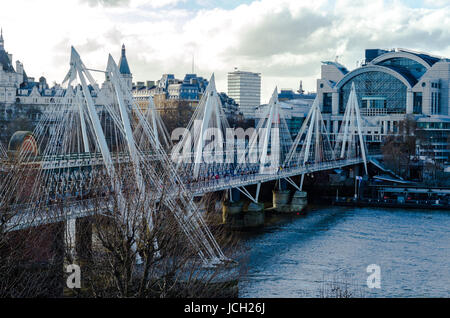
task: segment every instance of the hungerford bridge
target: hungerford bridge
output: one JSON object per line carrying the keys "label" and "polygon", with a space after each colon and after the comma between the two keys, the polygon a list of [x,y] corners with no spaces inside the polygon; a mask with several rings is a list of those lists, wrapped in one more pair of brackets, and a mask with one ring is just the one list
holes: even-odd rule
{"label": "hungerford bridge", "polygon": [[[259,201],[260,184],[275,180],[285,180],[301,193],[305,174],[364,163],[366,174],[368,158],[362,132],[362,123],[354,86],[351,92],[339,133],[331,144],[316,98],[294,141],[292,140],[275,90],[262,118],[251,132],[230,128],[217,93],[213,76],[187,128],[179,130],[179,140],[173,147],[151,96],[148,109],[140,109],[122,78],[116,63],[110,54],[105,71],[87,69],[76,50],[72,47],[69,71],[63,82],[64,87],[56,97],[56,104],[44,114],[33,132],[21,136],[20,145],[8,152],[0,145],[1,167],[0,202],[1,226],[4,231],[14,231],[56,222],[66,222],[67,231],[74,231],[74,220],[100,212],[115,211],[127,226],[132,211],[143,205],[145,213],[138,217],[152,229],[154,224],[155,202],[166,206],[205,265],[221,264],[227,259],[206,224],[198,207],[192,198],[213,192],[226,190],[232,202],[232,189],[237,189],[255,203]],[[91,72],[105,73],[107,89],[99,90]],[[101,203],[94,201],[92,193],[101,193]],[[256,193],[252,195],[246,187],[256,184]],[[301,176],[299,184],[293,181],[293,176]]]}

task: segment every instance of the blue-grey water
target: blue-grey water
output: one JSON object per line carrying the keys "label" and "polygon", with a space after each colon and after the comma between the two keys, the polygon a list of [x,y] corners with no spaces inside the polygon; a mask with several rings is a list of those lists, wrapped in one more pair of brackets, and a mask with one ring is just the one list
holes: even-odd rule
{"label": "blue-grey water", "polygon": [[[348,290],[353,297],[450,297],[450,211],[429,211],[374,208],[330,207],[320,207],[308,211],[306,215],[293,218],[282,218],[277,222],[258,231],[245,234],[244,241],[248,249],[245,254],[249,268],[242,278],[239,285],[239,297],[331,297],[336,294],[331,291],[333,286],[340,286],[341,290]],[[371,289],[367,287],[367,267],[371,264],[379,265],[381,271],[381,289]]]}

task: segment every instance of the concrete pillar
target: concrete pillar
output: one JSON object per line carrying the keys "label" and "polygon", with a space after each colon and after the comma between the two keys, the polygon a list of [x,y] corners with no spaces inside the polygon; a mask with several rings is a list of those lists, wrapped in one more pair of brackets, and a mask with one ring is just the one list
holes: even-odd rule
{"label": "concrete pillar", "polygon": [[279,186],[281,189],[282,190],[286,190],[287,188],[287,183],[285,179],[279,179],[278,182],[280,183]]}
{"label": "concrete pillar", "polygon": [[285,190],[277,191],[273,190],[273,205],[274,209],[278,212],[290,212],[290,208],[289,201],[290,192],[289,190]]}
{"label": "concrete pillar", "polygon": [[256,227],[263,226],[264,224],[265,213],[264,212],[264,204],[262,203],[257,203],[251,202],[246,209],[243,214],[243,226],[247,228],[252,227]]}
{"label": "concrete pillar", "polygon": [[408,114],[412,114],[413,112],[413,93],[411,89],[407,89],[406,100],[406,113]]}
{"label": "concrete pillar", "polygon": [[65,245],[67,253],[69,253],[75,260],[76,254],[76,219],[70,219],[66,221],[65,226],[66,226],[65,231]]}
{"label": "concrete pillar", "polygon": [[79,261],[77,262],[82,262],[86,261],[90,258],[92,246],[92,224],[88,218],[80,218],[76,219],[70,219],[66,221],[65,242],[66,246],[66,251],[70,254],[73,259]]}
{"label": "concrete pillar", "polygon": [[355,176],[360,176],[360,167],[359,165],[356,165],[354,166]]}
{"label": "concrete pillar", "polygon": [[296,191],[293,196],[290,207],[292,213],[293,212],[301,212],[307,205],[307,192],[301,191]]}
{"label": "concrete pillar", "polygon": [[233,202],[227,201],[223,203],[222,208],[222,217],[223,223],[228,223],[229,219],[237,215],[242,212],[243,206],[243,202],[241,201],[235,201]]}
{"label": "concrete pillar", "polygon": [[76,221],[76,254],[82,266],[84,262],[88,262],[91,258],[92,252],[92,234],[93,236],[92,227],[92,223],[89,217],[82,218],[78,218]]}
{"label": "concrete pillar", "polygon": [[337,92],[333,92],[332,95],[332,114],[334,115],[338,115],[339,113],[339,93]]}
{"label": "concrete pillar", "polygon": [[232,188],[231,191],[232,201],[236,202],[240,201],[240,191],[236,188]]}

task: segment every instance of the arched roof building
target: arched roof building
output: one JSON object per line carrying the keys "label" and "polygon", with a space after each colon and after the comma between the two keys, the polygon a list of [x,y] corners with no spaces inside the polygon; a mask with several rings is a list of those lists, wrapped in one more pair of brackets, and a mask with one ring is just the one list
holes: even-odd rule
{"label": "arched roof building", "polygon": [[450,60],[424,53],[403,49],[386,50],[376,49],[367,49],[365,59],[357,69],[349,71],[341,64],[334,62],[323,62],[321,73],[321,77],[317,82],[317,93],[322,111],[330,132],[338,133],[339,128],[352,85],[355,84],[359,104],[363,118],[367,124],[367,141],[380,143],[384,135],[397,132],[399,122],[409,115],[415,116],[418,123],[427,126],[427,122],[432,122],[434,127],[438,121],[440,127],[448,127],[446,133],[439,136],[440,141],[444,146],[440,145],[441,150],[439,156],[443,160],[448,160],[449,153],[448,142],[443,140],[450,134]]}

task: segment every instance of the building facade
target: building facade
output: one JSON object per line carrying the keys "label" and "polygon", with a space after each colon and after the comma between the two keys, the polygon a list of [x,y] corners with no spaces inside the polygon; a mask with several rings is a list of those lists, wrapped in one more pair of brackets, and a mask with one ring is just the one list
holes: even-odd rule
{"label": "building facade", "polygon": [[[160,80],[155,81],[137,82],[133,87],[133,97],[142,109],[147,109],[150,95],[154,98],[155,107],[162,113],[172,110],[181,104],[185,105],[187,103],[193,110],[198,105],[209,83],[206,79],[195,74],[186,74],[183,80],[176,79],[174,74],[163,74]],[[242,114],[239,109],[238,105],[235,100],[231,98],[225,93],[219,93],[222,106],[227,117],[232,120],[238,120],[242,119]]]}
{"label": "building facade", "polygon": [[365,123],[366,143],[373,148],[379,147],[385,136],[399,133],[399,123],[409,116],[413,116],[417,123],[418,128],[424,130],[432,138],[432,150],[418,150],[424,154],[432,155],[434,160],[444,163],[449,163],[450,150],[448,146],[450,129],[450,60],[426,54],[403,49],[384,50],[378,49],[366,50],[365,60],[360,67],[350,71],[344,66],[336,62],[323,62],[321,70],[321,77],[317,82],[317,94],[327,127],[333,136],[338,133],[352,85],[355,86],[362,117]]}
{"label": "building facade", "polygon": [[[25,128],[20,126],[25,121],[13,122],[19,119],[25,119],[27,129],[33,129],[49,106],[56,105],[62,101],[61,96],[71,97],[75,95],[74,88],[63,89],[60,85],[56,84],[51,87],[49,86],[45,77],[41,76],[38,81],[31,77],[27,76],[23,65],[20,61],[16,61],[14,68],[12,55],[5,50],[5,44],[3,36],[3,31],[0,34],[0,139],[6,142],[15,128],[19,130]],[[126,56],[125,47],[123,44],[119,67],[121,74],[129,87],[131,87],[132,77]],[[98,97],[91,86],[90,89],[95,103],[100,98],[107,99],[111,97],[111,86],[107,78],[102,85],[100,90],[98,86],[99,95]]]}
{"label": "building facade", "polygon": [[[278,98],[282,111],[292,139],[294,140],[300,129],[314,101],[316,94],[312,93],[305,94],[301,88],[296,94],[292,89],[281,89]],[[268,104],[264,104],[257,107],[255,113],[255,121],[256,125],[263,117],[268,106]]]}
{"label": "building facade", "polygon": [[174,74],[163,74],[160,80],[155,81],[147,81],[147,83],[139,82],[134,85],[132,91],[135,99],[143,110],[148,106],[148,100],[149,96],[153,96],[155,105],[159,110],[163,110],[166,106],[164,105],[176,105],[178,101],[185,103],[186,102],[193,108],[197,106],[208,84],[208,80],[195,74],[186,74],[183,80],[175,78]]}
{"label": "building facade", "polygon": [[241,111],[246,119],[251,119],[255,118],[255,114],[256,108],[260,106],[261,94],[261,73],[255,73],[236,70],[233,72],[228,72],[228,96],[234,99],[238,103],[240,111]]}
{"label": "building facade", "polygon": [[13,65],[13,56],[5,50],[5,43],[2,31],[0,34],[0,137],[5,143],[11,135],[13,129],[15,128],[10,125],[14,125],[13,121],[19,118],[23,118],[27,121],[26,126],[31,127],[39,121],[46,106],[58,102],[57,91],[61,90],[60,86],[49,87],[45,78],[40,76],[39,81],[35,81],[33,77],[28,77],[25,71],[23,64],[19,61],[15,61],[15,68]]}

